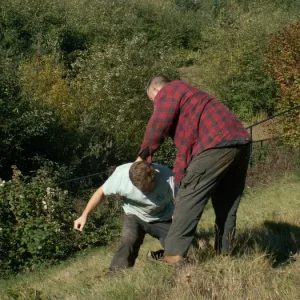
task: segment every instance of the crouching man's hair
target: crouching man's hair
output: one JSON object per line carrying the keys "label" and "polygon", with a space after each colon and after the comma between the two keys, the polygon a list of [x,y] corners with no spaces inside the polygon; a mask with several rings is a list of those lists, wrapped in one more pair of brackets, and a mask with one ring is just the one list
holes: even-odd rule
{"label": "crouching man's hair", "polygon": [[132,181],[133,185],[137,187],[138,189],[144,193],[149,193],[153,191],[155,183],[155,170],[152,165],[148,163],[145,161],[137,161],[139,162],[134,162],[130,168],[129,173],[130,180]]}

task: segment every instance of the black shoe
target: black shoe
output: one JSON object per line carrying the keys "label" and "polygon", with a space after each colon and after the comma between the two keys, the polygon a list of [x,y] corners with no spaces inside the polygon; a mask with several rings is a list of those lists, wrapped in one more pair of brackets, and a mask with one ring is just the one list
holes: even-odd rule
{"label": "black shoe", "polygon": [[160,261],[164,259],[164,250],[162,249],[155,251],[148,251],[147,255],[147,259],[153,261]]}

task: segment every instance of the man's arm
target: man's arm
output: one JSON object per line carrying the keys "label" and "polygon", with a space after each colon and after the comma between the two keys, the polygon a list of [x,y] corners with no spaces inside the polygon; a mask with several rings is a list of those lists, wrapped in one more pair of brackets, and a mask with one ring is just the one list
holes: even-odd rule
{"label": "man's arm", "polygon": [[93,194],[85,208],[82,214],[78,219],[74,221],[74,227],[73,227],[75,230],[82,231],[84,227],[88,217],[91,213],[102,201],[104,197],[103,186],[103,184],[101,187],[97,189],[97,191]]}
{"label": "man's arm", "polygon": [[150,156],[150,161],[153,154],[160,146],[163,142],[166,137],[170,136],[170,132],[176,121],[178,116],[179,111],[180,99],[175,99],[172,94],[174,93],[170,87],[166,87],[160,91],[154,105],[154,111],[148,123],[144,137],[144,139],[138,155],[139,159],[145,159]]}

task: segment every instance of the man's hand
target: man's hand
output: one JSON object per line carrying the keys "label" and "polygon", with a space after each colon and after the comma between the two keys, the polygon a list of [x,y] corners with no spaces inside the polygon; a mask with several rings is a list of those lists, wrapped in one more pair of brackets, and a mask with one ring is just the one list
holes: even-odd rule
{"label": "man's hand", "polygon": [[143,161],[144,160],[140,157],[137,157],[136,161],[135,162]]}
{"label": "man's hand", "polygon": [[74,225],[73,227],[74,229],[79,231],[82,232],[88,217],[97,206],[101,203],[103,196],[104,198],[103,188],[103,184],[101,187],[97,189],[97,191],[93,194],[88,203],[86,207],[81,215],[78,219],[74,221]]}
{"label": "man's hand", "polygon": [[87,220],[87,217],[83,215],[82,216],[75,220],[74,223],[74,227],[73,227],[74,229],[79,231],[82,232],[84,227]]}

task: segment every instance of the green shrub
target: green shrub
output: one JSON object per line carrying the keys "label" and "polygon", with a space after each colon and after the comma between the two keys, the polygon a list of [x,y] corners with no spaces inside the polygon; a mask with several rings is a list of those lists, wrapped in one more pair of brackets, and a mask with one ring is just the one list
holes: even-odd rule
{"label": "green shrub", "polygon": [[[209,19],[208,25],[202,29],[202,36],[205,41],[205,48],[198,55],[199,75],[199,82],[203,88],[217,96],[229,106],[238,116],[244,120],[248,120],[254,115],[258,114],[262,111],[269,114],[274,112],[277,103],[276,92],[276,86],[274,81],[267,71],[265,64],[265,52],[269,34],[296,19],[299,12],[291,7],[280,6],[274,5],[273,1],[215,1],[215,19]],[[266,10],[270,13],[265,14]]]}
{"label": "green shrub", "polygon": [[157,163],[161,164],[171,169],[173,168],[174,163],[176,156],[176,149],[173,141],[169,138],[164,141],[164,142],[155,154],[154,157],[154,162]]}
{"label": "green shrub", "polygon": [[[300,27],[300,19],[298,22],[289,26],[274,34],[270,38],[268,50],[266,53],[266,58],[270,74],[274,79],[280,88],[278,107],[279,112],[296,107],[300,105],[300,93],[299,89],[300,77],[300,66],[299,62],[300,56],[300,39],[299,35]],[[293,146],[298,149],[300,148],[300,108],[298,107],[282,117],[281,121],[283,128],[283,134],[285,142]]]}
{"label": "green shrub", "polygon": [[[145,35],[139,35],[120,44],[112,43],[107,48],[93,47],[88,55],[84,55],[74,64],[74,68],[78,68],[78,75],[74,84],[74,89],[77,88],[76,98],[85,103],[81,112],[82,116],[79,128],[84,132],[93,132],[92,139],[87,143],[86,151],[83,155],[87,160],[92,157],[102,157],[105,161],[110,154],[110,163],[119,163],[135,159],[144,133],[144,129],[153,109],[151,104],[146,95],[145,86],[148,80],[153,76],[159,74],[166,74],[173,78],[178,76],[176,69],[173,65],[173,56],[169,49],[163,49],[147,46],[147,39]],[[104,136],[98,136],[102,132]]]}
{"label": "green shrub", "polygon": [[7,182],[2,181],[0,189],[1,213],[0,218],[1,230],[0,234],[1,248],[1,257],[7,257],[1,263],[0,267],[1,271],[8,269],[17,270],[23,266],[29,264],[38,263],[45,259],[57,260],[67,257],[72,251],[73,246],[72,241],[69,236],[71,229],[72,215],[72,203],[66,192],[56,187],[51,179],[47,177],[45,171],[40,170],[35,177],[30,180],[22,175],[15,167],[12,180]]}
{"label": "green shrub", "polygon": [[42,263],[52,263],[68,257],[73,253],[88,246],[99,245],[104,245],[109,241],[118,235],[119,223],[119,210],[120,206],[118,201],[107,201],[100,213],[96,212],[94,216],[90,219],[86,229],[86,234],[83,235],[73,231],[73,222],[79,215],[75,208],[74,200],[67,191],[60,188],[55,183],[55,173],[46,168],[41,168],[34,177],[30,178],[22,175],[20,171],[15,168],[13,170],[14,175],[11,180],[7,182],[0,180],[0,204],[1,208],[0,215],[0,273],[4,274],[13,271],[17,271],[25,267],[31,268]]}

